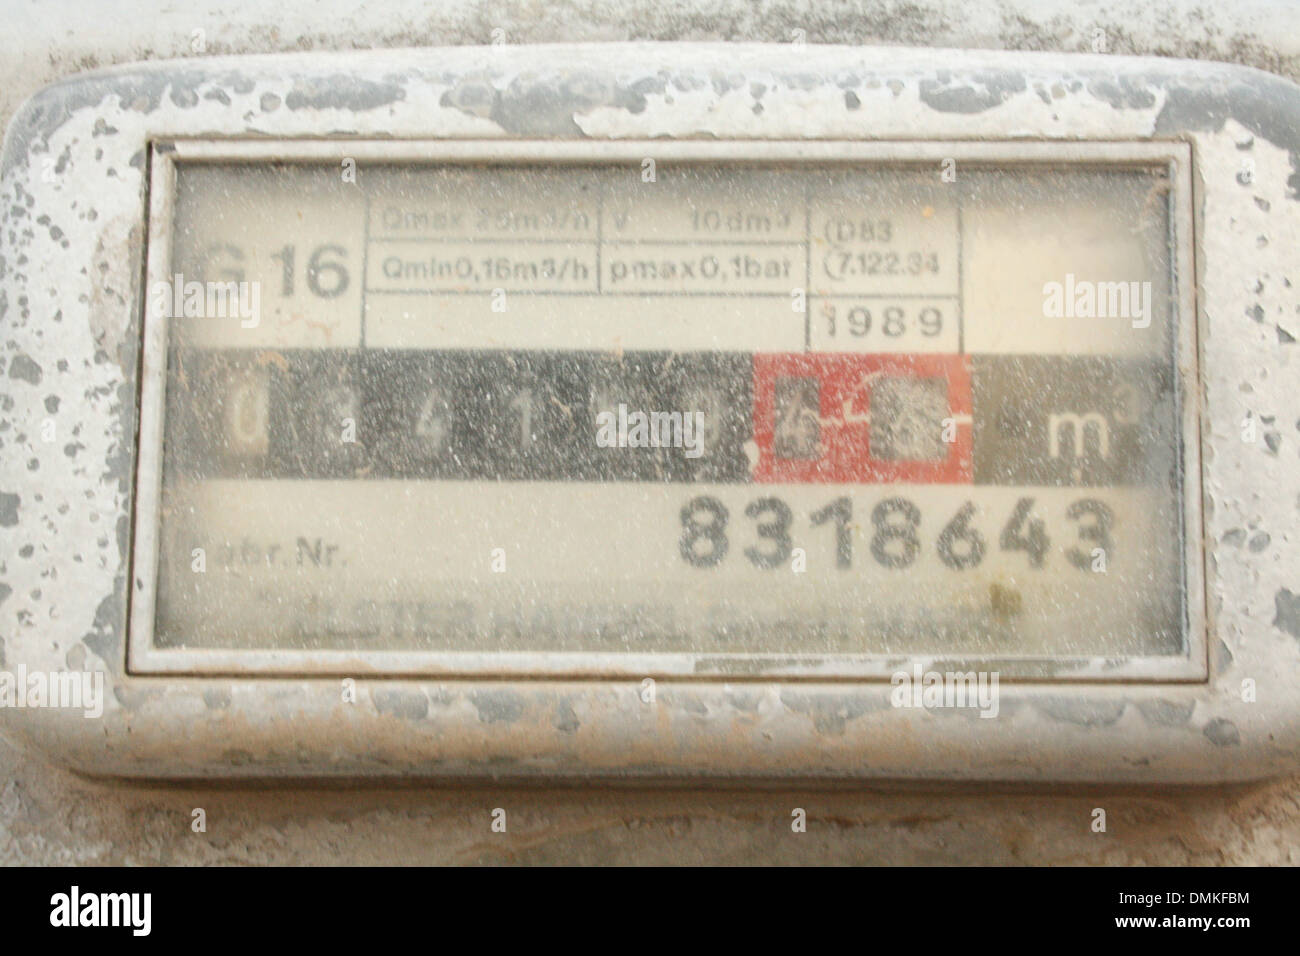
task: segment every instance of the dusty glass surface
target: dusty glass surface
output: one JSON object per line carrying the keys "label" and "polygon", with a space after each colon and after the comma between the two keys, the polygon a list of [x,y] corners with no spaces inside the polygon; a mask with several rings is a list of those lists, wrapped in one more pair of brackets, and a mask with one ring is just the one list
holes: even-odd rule
{"label": "dusty glass surface", "polygon": [[1176,373],[1168,170],[1162,167],[964,166],[954,182],[929,166],[660,164],[650,182],[642,166],[411,166],[261,165],[180,163],[170,277],[151,276],[151,310],[169,321],[155,645],[159,648],[647,652],[1112,657],[1185,653],[1180,381]]}

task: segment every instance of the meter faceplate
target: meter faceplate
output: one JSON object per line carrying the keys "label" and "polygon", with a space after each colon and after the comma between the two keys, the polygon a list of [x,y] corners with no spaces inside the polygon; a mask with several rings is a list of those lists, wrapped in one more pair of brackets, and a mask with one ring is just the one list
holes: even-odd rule
{"label": "meter faceplate", "polygon": [[294,143],[162,143],[153,154],[154,225],[145,342],[167,346],[167,381],[144,383],[142,488],[137,530],[131,668],[140,672],[465,673],[890,677],[901,655],[1036,679],[1205,678],[1200,555],[1184,531],[1200,528],[1196,417],[1179,370],[1195,375],[1191,282],[1190,153],[1185,146],[889,144],[618,144],[600,149],[516,146],[508,163],[495,143],[465,143],[440,162],[438,144],[319,143],[295,162]]}
{"label": "meter faceplate", "polygon": [[[5,666],[37,672],[102,671],[109,686],[101,719],[54,709],[2,709],[8,728],[65,763],[95,772],[150,776],[284,775],[874,777],[1215,780],[1277,774],[1296,765],[1300,614],[1288,570],[1298,563],[1290,533],[1300,482],[1283,417],[1292,391],[1288,348],[1295,339],[1296,135],[1300,90],[1261,72],[1210,64],[1099,57],[825,48],[796,49],[691,45],[328,54],[150,64],[80,78],[46,89],[19,112],[5,138],[2,301],[7,371],[4,537],[7,544]],[[1005,165],[1064,148],[1161,153],[1191,184],[1173,189],[1171,224],[1188,198],[1195,227],[1196,317],[1180,311],[1175,336],[1199,343],[1173,367],[1201,433],[1203,519],[1187,526],[1187,545],[1206,556],[1203,621],[1186,627],[1188,658],[1206,673],[1134,671],[1125,656],[1072,660],[1059,650],[1001,687],[998,719],[982,720],[976,710],[893,706],[886,674],[764,672],[768,662],[577,679],[563,668],[522,681],[483,652],[477,670],[380,679],[364,655],[308,677],[298,648],[263,648],[272,676],[212,668],[205,673],[134,674],[126,662],[135,603],[154,581],[132,564],[144,514],[158,502],[143,456],[161,444],[149,417],[150,388],[166,383],[166,344],[149,340],[147,279],[159,275],[153,257],[174,247],[169,217],[149,213],[171,193],[150,189],[151,149],[171,143],[293,141],[282,158],[337,163],[340,139],[354,140],[358,165],[390,163],[402,140],[435,141],[448,153],[538,156],[557,148],[600,166],[600,150],[649,141],[646,158],[701,160],[706,142],[799,143],[798,163],[843,163],[835,151],[880,148],[877,167],[901,141],[937,175],[945,158],[968,162],[986,147]],[[924,650],[883,655],[895,672],[944,663]],[[340,693],[340,676],[355,664],[355,701]],[[807,385],[782,385],[785,402],[802,403]],[[795,362],[783,378],[826,380]],[[53,417],[61,440],[42,444],[42,423]],[[1071,681],[1099,667],[1114,680]]]}

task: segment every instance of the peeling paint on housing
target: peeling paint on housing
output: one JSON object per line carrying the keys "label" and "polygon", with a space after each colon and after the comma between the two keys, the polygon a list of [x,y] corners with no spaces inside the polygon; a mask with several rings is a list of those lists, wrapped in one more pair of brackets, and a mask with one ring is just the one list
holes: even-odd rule
{"label": "peeling paint on housing", "polygon": [[1276,627],[1280,628],[1295,638],[1300,639],[1300,596],[1283,587],[1275,593],[1275,615],[1272,623]]}

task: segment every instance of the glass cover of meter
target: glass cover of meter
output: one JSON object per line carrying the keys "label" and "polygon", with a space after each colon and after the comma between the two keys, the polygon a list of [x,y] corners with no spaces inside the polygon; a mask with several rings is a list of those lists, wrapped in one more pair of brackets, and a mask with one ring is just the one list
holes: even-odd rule
{"label": "glass cover of meter", "polygon": [[169,323],[154,646],[159,648],[696,653],[804,656],[883,654],[1118,658],[1186,653],[1182,485],[1168,166],[963,166],[957,183],[901,164],[661,164],[650,182],[638,164],[362,166],[348,182],[335,164],[189,164],[178,164],[170,275],[151,277],[151,310]]}

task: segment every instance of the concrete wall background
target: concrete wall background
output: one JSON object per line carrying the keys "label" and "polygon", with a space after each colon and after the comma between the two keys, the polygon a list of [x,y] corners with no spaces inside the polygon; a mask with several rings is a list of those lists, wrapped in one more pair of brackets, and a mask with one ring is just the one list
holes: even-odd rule
{"label": "concrete wall background", "polygon": [[[1233,789],[927,789],[790,790],[462,787],[458,788],[152,787],[86,780],[44,764],[0,740],[0,862],[7,864],[791,863],[1300,864],[1300,777]],[[273,4],[238,0],[104,0],[0,1],[0,121],[6,122],[18,103],[43,85],[71,73],[139,59],[190,55],[195,30],[202,30],[206,54],[485,43],[499,27],[510,43],[636,40],[738,40],[788,42],[798,28],[810,43],[896,44],[1074,52],[1089,49],[1095,28],[1105,31],[1108,52],[1218,59],[1258,67],[1300,81],[1300,4],[1289,2],[1196,3],[1187,0],[1070,4],[1055,0],[767,0],[553,0],[277,0]],[[791,810],[807,810],[807,833],[791,833]],[[1094,807],[1107,809],[1107,833],[1090,830]],[[491,811],[507,810],[508,832],[492,833]],[[206,811],[207,833],[190,829],[195,807]]]}

